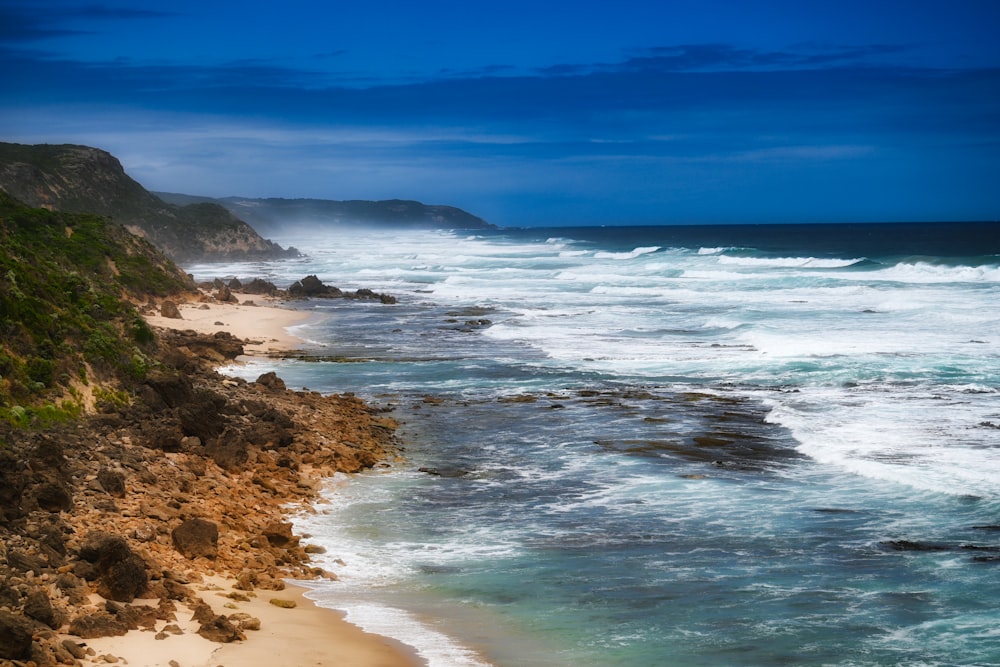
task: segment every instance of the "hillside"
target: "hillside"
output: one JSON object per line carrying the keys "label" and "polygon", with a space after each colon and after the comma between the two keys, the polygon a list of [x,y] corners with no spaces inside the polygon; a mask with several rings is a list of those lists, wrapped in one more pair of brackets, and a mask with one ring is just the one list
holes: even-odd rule
{"label": "hillside", "polygon": [[436,229],[459,229],[464,230],[491,229],[496,227],[469,212],[451,206],[426,204],[416,201],[394,199],[377,201],[359,200],[347,200],[260,198],[229,197],[217,199],[172,193],[157,193],[163,200],[179,205],[198,203],[215,203],[223,206],[233,214],[246,221],[264,234],[274,234],[284,228],[306,225],[337,226],[373,226],[391,228]]}
{"label": "hillside", "polygon": [[182,206],[167,203],[147,190],[126,174],[120,162],[106,151],[79,145],[29,145],[0,143],[0,188],[30,206],[80,213],[93,213],[110,218],[135,234],[145,237],[175,261],[183,263],[206,261],[289,257],[299,254],[293,249],[285,249],[262,237],[249,225],[218,204],[208,202]]}
{"label": "hillside", "polygon": [[80,408],[79,393],[95,389],[95,382],[126,388],[145,377],[154,336],[132,305],[193,289],[190,278],[148,242],[97,215],[59,212],[29,208],[0,191],[0,401],[0,418],[15,422],[31,422],[34,418],[59,417],[64,411],[75,412]]}

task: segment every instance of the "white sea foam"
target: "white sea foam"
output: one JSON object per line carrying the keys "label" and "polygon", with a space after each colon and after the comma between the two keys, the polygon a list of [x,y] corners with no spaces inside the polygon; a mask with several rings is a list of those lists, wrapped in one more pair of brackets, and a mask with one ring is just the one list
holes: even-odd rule
{"label": "white sea foam", "polygon": [[644,255],[656,252],[660,250],[660,246],[649,246],[645,247],[638,247],[629,252],[615,252],[599,251],[594,253],[594,258],[599,259],[626,260],[635,258]]}
{"label": "white sea foam", "polygon": [[1000,462],[994,448],[1000,441],[989,426],[981,426],[996,409],[990,397],[977,400],[948,399],[941,390],[930,392],[911,387],[888,388],[884,391],[831,388],[803,390],[792,399],[769,399],[773,407],[767,420],[788,427],[800,443],[800,451],[818,461],[862,476],[891,482],[922,490],[951,495],[970,495],[995,498],[1000,494],[995,481],[1000,478]]}
{"label": "white sea foam", "polygon": [[758,268],[841,268],[848,267],[863,261],[863,258],[845,259],[826,259],[811,257],[784,257],[778,258],[746,257],[722,255],[718,257],[718,264]]}
{"label": "white sea foam", "polygon": [[347,621],[371,633],[394,639],[410,647],[431,667],[489,667],[490,663],[485,661],[473,651],[463,646],[446,634],[434,628],[428,623],[401,609],[371,602],[362,602],[350,599],[334,592],[333,588],[337,584],[307,583],[296,582],[311,589],[305,596],[321,606],[342,611]]}
{"label": "white sea foam", "polygon": [[951,266],[934,264],[923,262],[915,263],[899,263],[881,270],[860,272],[855,278],[862,280],[880,280],[918,284],[937,283],[1000,283],[1000,266],[994,265],[972,266]]}

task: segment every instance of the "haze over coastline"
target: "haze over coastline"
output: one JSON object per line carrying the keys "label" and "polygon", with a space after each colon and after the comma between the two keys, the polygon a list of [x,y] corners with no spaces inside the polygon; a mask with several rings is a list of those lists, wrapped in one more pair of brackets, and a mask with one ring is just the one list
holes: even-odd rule
{"label": "haze over coastline", "polygon": [[531,225],[996,220],[1000,215],[994,175],[1000,170],[1000,53],[995,38],[1000,6],[984,2],[847,1],[821,8],[783,0],[649,3],[627,0],[610,12],[604,4],[510,2],[496,7],[447,2],[315,6],[301,1],[256,5],[180,1],[161,11],[141,3],[3,0],[0,4],[0,64],[5,91],[0,103],[0,140],[24,143],[76,143],[99,146],[120,157],[127,171],[151,190],[213,196],[349,199],[411,199],[460,207],[500,226]]}

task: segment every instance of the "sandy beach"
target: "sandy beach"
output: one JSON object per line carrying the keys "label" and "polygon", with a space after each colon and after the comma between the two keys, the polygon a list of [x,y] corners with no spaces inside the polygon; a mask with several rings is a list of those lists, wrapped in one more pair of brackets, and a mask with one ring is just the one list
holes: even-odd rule
{"label": "sandy beach", "polygon": [[[192,620],[193,609],[178,602],[175,621],[157,621],[155,628],[129,631],[125,636],[87,639],[88,656],[81,662],[86,665],[124,664],[147,667],[270,667],[277,665],[356,667],[413,667],[426,664],[411,648],[391,639],[368,633],[342,619],[338,612],[318,606],[304,596],[306,589],[288,582],[284,590],[243,591],[235,589],[236,579],[207,570],[202,582],[190,584],[218,615],[245,614],[250,623],[244,632],[246,640],[229,643],[213,642],[197,634],[199,622]],[[180,319],[149,315],[145,318],[154,327],[210,333],[225,331],[237,337],[255,342],[244,346],[248,355],[258,355],[293,348],[302,341],[287,332],[287,328],[308,319],[308,313],[267,304],[259,296],[237,295],[240,304],[204,303],[179,303]],[[105,602],[93,594],[91,604],[101,605]],[[249,299],[263,305],[246,305]]]}
{"label": "sandy beach", "polygon": [[259,630],[246,629],[247,640],[224,644],[211,641],[197,634],[198,623],[190,620],[193,610],[178,604],[177,622],[158,621],[155,630],[138,630],[121,637],[106,637],[87,640],[87,645],[95,653],[84,664],[107,665],[113,660],[120,664],[148,667],[272,667],[276,665],[356,667],[410,667],[423,664],[407,647],[392,640],[367,633],[341,619],[337,612],[317,606],[303,595],[306,589],[291,585],[280,591],[259,591],[248,593],[234,589],[235,579],[210,576],[194,587],[217,614],[244,614],[259,621]]}
{"label": "sandy beach", "polygon": [[239,304],[212,302],[208,303],[190,302],[177,304],[182,319],[170,318],[159,315],[147,315],[146,320],[151,326],[182,330],[188,330],[209,334],[225,331],[249,342],[244,347],[247,355],[265,355],[276,351],[293,349],[304,341],[288,332],[288,328],[306,321],[310,316],[307,311],[278,307],[273,300],[257,295],[234,293]]}

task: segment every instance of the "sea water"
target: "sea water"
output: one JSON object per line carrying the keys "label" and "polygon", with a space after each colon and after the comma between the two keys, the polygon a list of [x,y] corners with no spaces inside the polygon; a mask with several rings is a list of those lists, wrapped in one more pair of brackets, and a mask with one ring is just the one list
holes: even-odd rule
{"label": "sea water", "polygon": [[330,480],[326,503],[297,519],[298,529],[328,550],[319,560],[341,580],[314,583],[311,595],[363,627],[409,642],[433,666],[1000,665],[1000,226],[922,224],[516,229],[471,233],[357,230],[293,232],[274,240],[303,249],[308,257],[287,262],[189,267],[197,277],[264,277],[283,287],[309,273],[347,290],[363,287],[396,295],[398,304],[315,300],[297,304],[316,316],[294,331],[308,342],[305,360],[256,360],[226,370],[249,379],[274,369],[292,386],[324,392],[354,392],[398,418],[405,458],[377,471]]}

